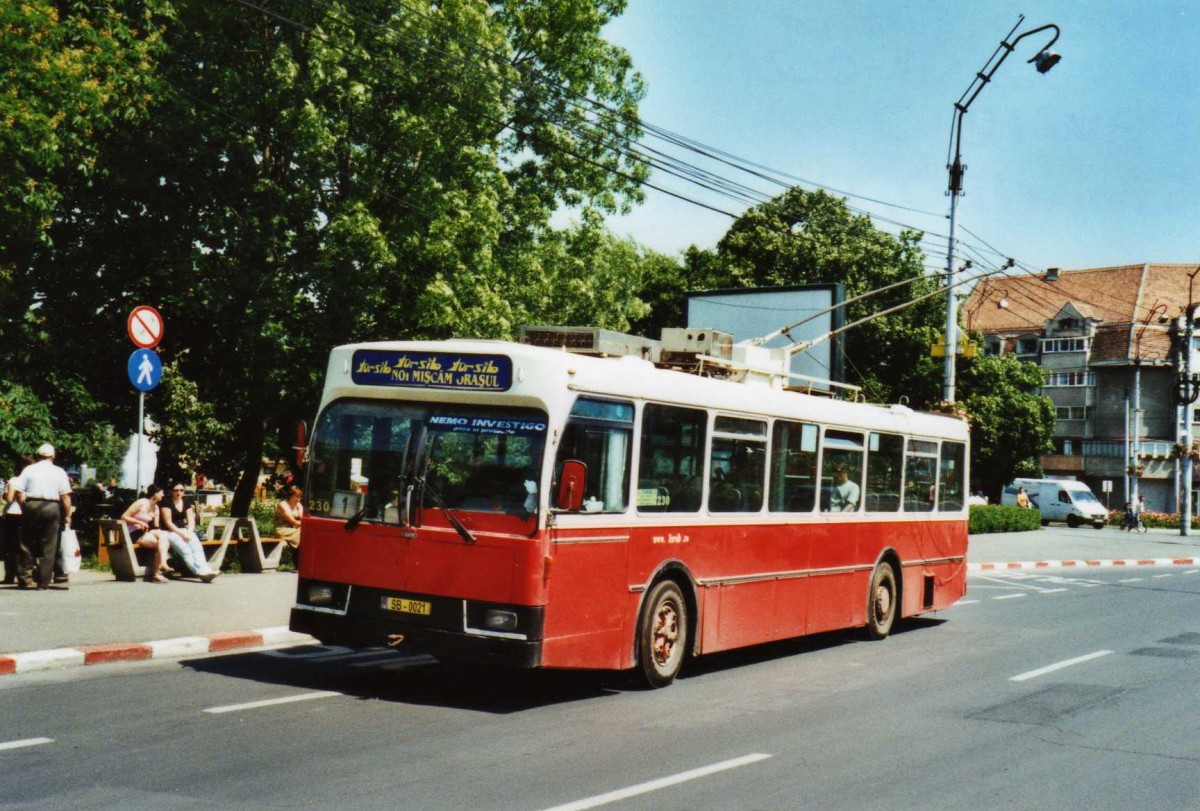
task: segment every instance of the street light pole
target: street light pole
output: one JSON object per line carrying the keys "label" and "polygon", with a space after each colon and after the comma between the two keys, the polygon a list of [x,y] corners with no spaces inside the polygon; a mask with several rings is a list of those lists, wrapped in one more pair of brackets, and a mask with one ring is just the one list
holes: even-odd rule
{"label": "street light pole", "polygon": [[1044,25],[1021,34],[1010,42],[1009,40],[1026,18],[1022,14],[1012,30],[1005,36],[1000,45],[957,102],[952,120],[950,152],[952,159],[948,162],[950,206],[946,275],[946,300],[947,304],[945,346],[943,399],[948,402],[954,402],[956,386],[955,375],[956,354],[958,350],[957,302],[954,287],[957,215],[957,201],[962,192],[962,181],[965,168],[961,161],[961,143],[962,121],[970,106],[1004,61],[1023,38],[1044,31],[1053,30],[1053,37],[1028,63],[1034,63],[1039,73],[1047,73],[1062,57],[1049,50],[1059,36],[1059,27],[1053,24]]}
{"label": "street light pole", "polygon": [[1189,274],[1188,302],[1186,306],[1184,338],[1182,350],[1183,370],[1179,384],[1178,396],[1183,406],[1183,454],[1181,458],[1183,494],[1180,515],[1180,536],[1191,536],[1193,459],[1191,455],[1192,449],[1192,425],[1194,404],[1200,392],[1200,388],[1192,374],[1192,363],[1194,320],[1193,287],[1194,279],[1200,271],[1199,267]]}

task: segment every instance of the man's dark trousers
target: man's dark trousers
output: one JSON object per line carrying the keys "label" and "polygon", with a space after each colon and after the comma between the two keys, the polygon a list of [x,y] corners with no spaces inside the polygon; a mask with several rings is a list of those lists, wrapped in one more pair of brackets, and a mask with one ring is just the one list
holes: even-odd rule
{"label": "man's dark trousers", "polygon": [[48,588],[52,582],[55,562],[57,558],[61,520],[61,501],[26,498],[23,507],[23,521],[22,544],[25,548],[24,561],[31,561],[36,570],[34,573],[38,589]]}

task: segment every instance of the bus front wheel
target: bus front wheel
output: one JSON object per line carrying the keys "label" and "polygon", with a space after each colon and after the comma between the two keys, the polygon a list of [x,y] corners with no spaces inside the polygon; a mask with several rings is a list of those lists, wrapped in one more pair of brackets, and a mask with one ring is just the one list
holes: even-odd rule
{"label": "bus front wheel", "polygon": [[868,606],[867,633],[871,639],[882,639],[888,636],[891,631],[897,615],[898,605],[898,592],[896,574],[891,564],[886,562],[878,565],[873,574],[870,587]]}
{"label": "bus front wheel", "polygon": [[688,626],[687,605],[681,590],[675,582],[666,579],[655,586],[647,598],[639,626],[639,659],[643,674],[650,686],[655,688],[664,687],[672,683],[681,669],[687,646]]}

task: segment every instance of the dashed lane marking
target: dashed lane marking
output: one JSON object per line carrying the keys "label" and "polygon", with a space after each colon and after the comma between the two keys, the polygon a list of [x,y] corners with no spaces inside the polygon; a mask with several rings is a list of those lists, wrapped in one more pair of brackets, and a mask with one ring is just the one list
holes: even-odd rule
{"label": "dashed lane marking", "polygon": [[220,714],[260,708],[285,704],[339,696],[344,695],[336,691],[317,691],[301,694],[238,704],[206,708],[202,711],[211,714]]}
{"label": "dashed lane marking", "polygon": [[728,770],[744,766],[770,758],[769,754],[756,753],[706,766],[599,795],[554,807],[545,811],[581,811],[616,802]]}
{"label": "dashed lane marking", "polygon": [[51,738],[40,737],[36,738],[24,739],[0,743],[0,750],[11,750],[52,743],[55,741]]}
{"label": "dashed lane marking", "polygon": [[1092,653],[1066,660],[1010,677],[1009,681],[1021,682],[1102,657],[1114,652],[1110,650],[1100,650]]}

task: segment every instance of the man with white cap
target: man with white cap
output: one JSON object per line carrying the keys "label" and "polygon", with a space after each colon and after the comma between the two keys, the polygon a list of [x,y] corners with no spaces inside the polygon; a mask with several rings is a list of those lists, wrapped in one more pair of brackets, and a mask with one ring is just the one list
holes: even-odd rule
{"label": "man with white cap", "polygon": [[54,464],[55,449],[47,442],[37,449],[38,461],[27,466],[14,482],[14,490],[22,509],[23,523],[22,541],[20,552],[18,586],[24,590],[32,585],[31,576],[35,579],[37,590],[49,589],[58,552],[59,534],[64,521],[69,527],[71,518],[71,486],[66,471]]}

